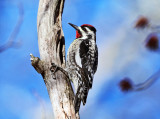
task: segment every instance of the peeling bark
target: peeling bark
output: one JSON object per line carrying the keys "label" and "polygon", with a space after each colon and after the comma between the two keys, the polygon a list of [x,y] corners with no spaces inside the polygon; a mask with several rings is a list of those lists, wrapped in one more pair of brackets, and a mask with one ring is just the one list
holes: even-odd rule
{"label": "peeling bark", "polygon": [[[31,55],[31,59],[32,65],[35,68],[37,72],[41,74],[43,78],[47,88],[48,92],[52,105],[55,118],[56,119],[79,119],[79,113],[75,114],[75,111],[73,103],[74,99],[74,93],[71,85],[69,80],[66,75],[63,71],[59,69],[64,69],[65,67],[65,43],[64,36],[61,23],[62,15],[64,4],[64,0],[40,0],[39,3],[38,15],[37,19],[38,43],[39,45],[40,59]],[[53,63],[59,67],[55,73],[54,74],[55,79],[53,78],[53,74],[51,70],[52,63]]]}

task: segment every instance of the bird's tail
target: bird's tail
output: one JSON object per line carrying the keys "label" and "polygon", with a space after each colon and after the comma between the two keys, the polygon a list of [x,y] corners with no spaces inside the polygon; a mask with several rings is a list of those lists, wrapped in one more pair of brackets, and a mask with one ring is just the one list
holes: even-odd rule
{"label": "bird's tail", "polygon": [[81,101],[81,97],[80,99],[76,93],[76,95],[74,104],[75,108],[75,113],[79,112]]}
{"label": "bird's tail", "polygon": [[78,90],[77,88],[77,93],[76,93],[74,105],[75,107],[75,111],[76,113],[79,112],[81,102],[82,100],[84,106],[86,103],[88,92],[88,87],[84,86],[85,87],[79,86]]}

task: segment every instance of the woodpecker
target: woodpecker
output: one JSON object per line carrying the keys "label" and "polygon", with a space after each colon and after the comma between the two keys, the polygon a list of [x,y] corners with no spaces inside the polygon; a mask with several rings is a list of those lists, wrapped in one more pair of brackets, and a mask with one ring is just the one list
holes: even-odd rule
{"label": "woodpecker", "polygon": [[86,102],[89,89],[91,89],[95,72],[96,72],[98,64],[98,49],[96,43],[96,30],[93,26],[88,24],[84,24],[80,26],[77,26],[73,24],[69,23],[76,31],[76,39],[73,41],[68,50],[67,57],[67,63],[66,61],[67,70],[69,77],[69,78],[73,83],[75,91],[75,95],[74,104],[76,113],[80,111],[79,110],[81,102],[81,100],[84,106]]}

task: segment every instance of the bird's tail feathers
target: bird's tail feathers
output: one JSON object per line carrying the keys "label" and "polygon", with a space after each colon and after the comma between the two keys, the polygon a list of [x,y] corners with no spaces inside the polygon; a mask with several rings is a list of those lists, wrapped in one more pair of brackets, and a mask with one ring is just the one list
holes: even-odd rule
{"label": "bird's tail feathers", "polygon": [[75,111],[76,113],[79,112],[81,101],[81,94],[77,92],[79,92],[79,90],[77,90],[77,91],[74,102]]}
{"label": "bird's tail feathers", "polygon": [[79,88],[77,90],[76,97],[75,95],[75,100],[74,105],[75,103],[75,109],[76,113],[79,112],[81,102],[82,100],[84,106],[86,103],[88,93],[88,89],[85,85],[84,87],[79,86]]}

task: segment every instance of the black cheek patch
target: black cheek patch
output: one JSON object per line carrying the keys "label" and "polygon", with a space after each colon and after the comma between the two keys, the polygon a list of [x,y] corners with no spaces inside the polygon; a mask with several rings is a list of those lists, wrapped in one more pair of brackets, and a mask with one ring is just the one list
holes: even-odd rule
{"label": "black cheek patch", "polygon": [[92,39],[92,35],[87,35],[88,39]]}

